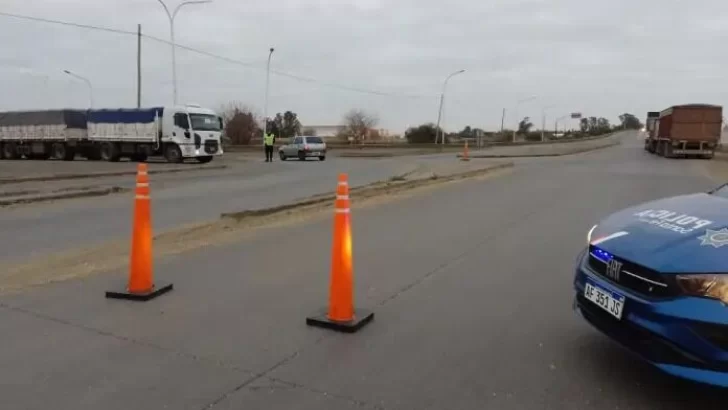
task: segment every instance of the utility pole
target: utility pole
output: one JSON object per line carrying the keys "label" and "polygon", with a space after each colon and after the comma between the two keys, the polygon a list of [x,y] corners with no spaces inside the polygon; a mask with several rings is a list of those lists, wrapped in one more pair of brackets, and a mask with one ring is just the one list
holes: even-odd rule
{"label": "utility pole", "polygon": [[[445,79],[440,97],[440,101],[438,113],[438,118],[436,126],[436,131],[435,144],[437,144],[437,134],[440,133],[440,124],[443,112],[444,98],[448,81],[454,76],[465,72],[465,69],[462,69],[452,73]],[[444,148],[445,142],[446,137],[444,132],[442,132],[442,139],[441,144]]]}
{"label": "utility pole", "polygon": [[141,80],[142,75],[141,74],[141,41],[142,35],[141,28],[141,24],[138,24],[137,49],[137,104],[137,108],[141,108],[141,89],[142,85]]}
{"label": "utility pole", "polygon": [[503,108],[502,113],[501,126],[500,131],[502,135],[504,131],[504,121],[506,113],[506,108]]}
{"label": "utility pole", "polygon": [[[267,61],[266,72],[265,97],[264,104],[264,116],[263,135],[263,139],[268,132],[267,127],[268,129],[268,103],[269,97],[270,75],[270,68],[272,55],[275,49],[272,46],[269,50],[269,53]],[[280,139],[280,135],[276,136]],[[277,132],[280,134],[280,130]]]}

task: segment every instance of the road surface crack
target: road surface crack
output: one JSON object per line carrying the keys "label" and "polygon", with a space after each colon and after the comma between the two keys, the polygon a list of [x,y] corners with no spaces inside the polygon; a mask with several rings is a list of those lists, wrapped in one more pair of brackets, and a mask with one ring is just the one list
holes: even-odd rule
{"label": "road surface crack", "polygon": [[250,374],[254,372],[227,363],[223,361],[178,350],[152,343],[116,334],[112,332],[99,329],[37,312],[27,309],[9,305],[5,303],[0,303],[0,308],[10,311],[27,315],[42,320],[59,324],[102,336],[125,342],[133,345],[145,347],[193,360],[197,362],[210,364],[233,371]]}

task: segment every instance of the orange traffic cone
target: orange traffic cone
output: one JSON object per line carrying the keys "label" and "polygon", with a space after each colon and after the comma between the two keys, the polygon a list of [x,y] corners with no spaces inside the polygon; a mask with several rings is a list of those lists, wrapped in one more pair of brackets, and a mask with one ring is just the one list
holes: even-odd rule
{"label": "orange traffic cone", "polygon": [[334,228],[330,282],[329,306],[327,311],[305,319],[308,325],[321,327],[344,332],[352,333],[357,331],[373,319],[374,315],[371,311],[354,308],[353,297],[353,284],[352,243],[350,221],[350,205],[347,173],[339,175],[336,194]]}
{"label": "orange traffic cone", "polygon": [[464,149],[463,153],[461,157],[461,161],[469,161],[469,154],[468,145],[468,141],[466,140],[464,145]]}
{"label": "orange traffic cone", "polygon": [[137,169],[136,186],[132,236],[130,262],[130,270],[127,288],[123,291],[106,291],[106,298],[146,301],[154,298],[173,289],[173,285],[169,283],[155,285],[153,279],[151,210],[149,180],[147,164],[139,163]]}

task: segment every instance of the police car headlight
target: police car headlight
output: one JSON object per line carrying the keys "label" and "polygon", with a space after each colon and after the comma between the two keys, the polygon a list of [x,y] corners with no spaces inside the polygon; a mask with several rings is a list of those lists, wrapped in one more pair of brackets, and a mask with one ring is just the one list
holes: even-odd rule
{"label": "police car headlight", "polygon": [[587,236],[587,244],[588,246],[591,242],[592,235],[594,231],[597,227],[599,225],[595,225],[588,231]]}
{"label": "police car headlight", "polygon": [[728,304],[728,275],[716,274],[710,274],[706,275],[680,275],[676,276],[678,284],[685,294],[693,296],[705,297],[719,300],[725,304]]}

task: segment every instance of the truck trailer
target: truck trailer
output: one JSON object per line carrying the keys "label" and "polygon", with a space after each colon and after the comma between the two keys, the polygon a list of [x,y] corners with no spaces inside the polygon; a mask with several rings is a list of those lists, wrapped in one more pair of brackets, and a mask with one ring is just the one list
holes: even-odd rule
{"label": "truck trailer", "polygon": [[645,148],[648,152],[669,158],[682,157],[696,157],[709,159],[713,157],[721,136],[722,122],[722,106],[702,104],[690,104],[674,106],[660,112],[655,128],[645,141]]}
{"label": "truck trailer", "polygon": [[122,158],[128,158],[134,161],[144,161],[150,156],[163,156],[169,162],[177,163],[192,158],[203,163],[209,162],[215,157],[223,154],[221,139],[223,121],[214,111],[195,105],[182,106],[123,109],[57,110],[13,112],[0,113],[0,159],[18,159],[24,157],[30,159],[54,159],[70,161],[79,156],[92,160],[118,161]]}

